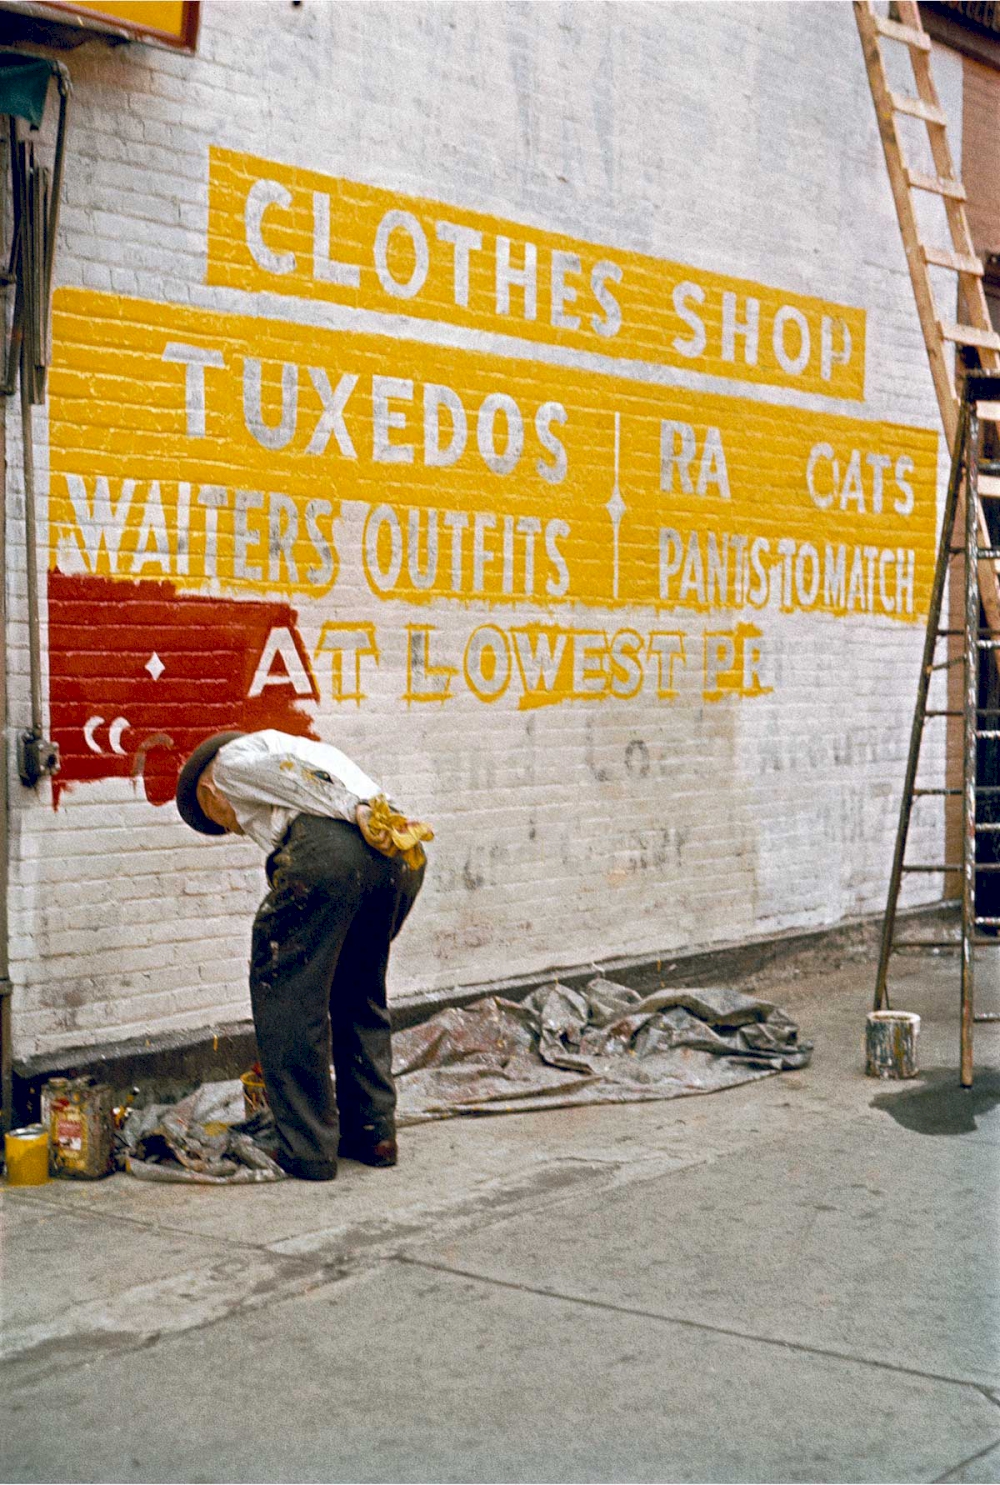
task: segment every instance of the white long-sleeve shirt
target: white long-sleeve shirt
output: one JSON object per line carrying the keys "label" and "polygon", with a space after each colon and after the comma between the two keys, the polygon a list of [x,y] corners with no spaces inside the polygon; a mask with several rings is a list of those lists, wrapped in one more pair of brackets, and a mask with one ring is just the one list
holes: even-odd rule
{"label": "white long-sleeve shirt", "polygon": [[356,806],[384,792],[380,786],[334,746],[274,730],[263,730],[245,735],[224,745],[214,757],[213,783],[229,802],[244,833],[270,854],[299,813],[355,821]]}

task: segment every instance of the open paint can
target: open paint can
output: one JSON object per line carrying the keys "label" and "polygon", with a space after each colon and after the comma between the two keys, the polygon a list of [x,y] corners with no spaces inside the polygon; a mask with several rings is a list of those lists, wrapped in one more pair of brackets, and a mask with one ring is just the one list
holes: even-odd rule
{"label": "open paint can", "polygon": [[9,1186],[37,1186],[49,1181],[49,1140],[48,1131],[41,1123],[6,1132],[5,1139],[6,1180]]}

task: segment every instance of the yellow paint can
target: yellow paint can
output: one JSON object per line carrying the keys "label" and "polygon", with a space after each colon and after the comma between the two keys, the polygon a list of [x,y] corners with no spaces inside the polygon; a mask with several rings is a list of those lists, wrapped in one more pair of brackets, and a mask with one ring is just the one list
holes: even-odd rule
{"label": "yellow paint can", "polygon": [[6,1180],[9,1186],[37,1186],[49,1181],[49,1138],[47,1129],[41,1123],[6,1132],[5,1140]]}

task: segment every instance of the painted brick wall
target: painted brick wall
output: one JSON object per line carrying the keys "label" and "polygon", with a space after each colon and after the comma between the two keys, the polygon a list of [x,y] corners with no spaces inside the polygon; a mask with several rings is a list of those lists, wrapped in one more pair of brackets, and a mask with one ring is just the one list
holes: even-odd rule
{"label": "painted brick wall", "polygon": [[[73,54],[74,116],[59,250],[56,355],[49,415],[36,430],[53,540],[45,641],[52,671],[52,719],[68,759],[56,802],[14,786],[12,948],[18,1055],[244,1019],[249,921],[264,884],[258,852],[248,842],[203,843],[184,828],[168,802],[169,749],[146,752],[146,785],[131,778],[140,742],[134,707],[165,706],[147,726],[181,739],[219,724],[211,699],[240,672],[231,705],[248,721],[296,718],[352,755],[438,832],[425,892],[394,953],[392,994],[722,943],[878,910],[884,900],[921,638],[919,610],[933,543],[937,416],[853,21],[848,5],[253,5],[205,0],[198,56],[92,46]],[[263,160],[363,186],[521,225],[514,239],[593,243],[606,261],[670,260],[696,279],[743,280],[863,315],[864,391],[758,377],[744,366],[669,364],[655,339],[623,359],[610,339],[585,346],[512,318],[507,333],[401,299],[385,308],[225,279],[209,238],[210,150]],[[237,374],[247,358],[262,361],[264,434],[281,420],[280,364],[297,359],[304,399],[307,364],[374,375],[457,385],[472,410],[492,388],[525,404],[528,455],[508,483],[469,452],[452,469],[420,467],[421,402],[390,404],[411,420],[384,437],[417,448],[412,464],[349,462],[333,443],[312,472],[301,434],[273,458],[242,427]],[[325,594],[292,591],[273,542],[242,550],[243,574],[278,563],[273,588],[178,572],[176,484],[197,414],[184,396],[186,370],[157,349],[198,340],[224,345],[225,368],[206,370],[207,448],[219,484],[328,500],[338,572]],[[380,502],[405,516],[414,506],[496,514],[489,581],[422,602],[381,589],[364,563],[364,517]],[[520,707],[513,629],[521,624],[640,634],[644,677],[639,693]],[[662,593],[656,530],[737,530],[759,518],[772,536],[770,601],[713,611],[678,565]],[[875,593],[880,551],[916,551],[916,600],[912,622],[857,594],[847,612],[798,601],[778,540],[870,546],[863,586]],[[837,508],[829,457],[810,501],[803,452],[827,444],[846,485],[851,456],[890,446],[911,451],[920,480],[914,517],[893,518],[887,460],[884,542],[871,522],[873,465],[864,462],[866,520]],[[212,602],[285,604],[292,645],[248,712],[256,654],[227,660]],[[536,591],[504,593],[503,518],[537,497],[541,520],[565,520],[569,591],[538,536]],[[709,425],[720,428],[733,489],[726,507],[716,461],[701,497],[658,459],[663,421],[696,429],[698,477]],[[86,513],[103,470],[115,501],[130,470],[141,493],[117,559],[87,551]],[[10,425],[13,726],[27,710],[16,430]],[[328,624],[374,625],[381,658],[364,662],[364,700],[337,699]],[[461,669],[470,633],[484,625],[504,632],[513,680],[497,699],[481,699]],[[534,412],[543,395],[564,407],[568,471],[560,484],[539,484]],[[434,663],[456,667],[448,701],[413,700],[413,631],[431,627]],[[612,600],[609,544],[613,413],[620,414],[623,582],[638,585]],[[707,634],[755,629],[761,654],[706,675]],[[648,642],[654,631],[685,634],[673,696]],[[938,51],[937,81],[957,130],[961,123],[961,64]],[[940,851],[941,815],[929,809],[915,828],[914,851]],[[159,692],[175,664],[208,667],[189,691]],[[168,532],[162,553],[149,484],[161,475]],[[376,413],[365,402],[347,430],[367,450]],[[393,526],[387,517],[372,560],[391,569]],[[145,675],[145,643],[169,664],[159,681]],[[187,639],[169,644],[171,592]],[[207,653],[224,655],[215,692]],[[315,542],[298,566],[324,565]],[[296,654],[310,678],[292,685]],[[189,644],[201,623],[213,644]]]}

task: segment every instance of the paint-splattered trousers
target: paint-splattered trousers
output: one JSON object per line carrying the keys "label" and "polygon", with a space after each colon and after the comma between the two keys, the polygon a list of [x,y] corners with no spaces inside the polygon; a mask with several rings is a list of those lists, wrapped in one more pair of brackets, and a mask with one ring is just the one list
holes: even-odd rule
{"label": "paint-splattered trousers", "polygon": [[[396,1097],[391,1071],[391,1040],[385,981],[390,948],[419,891],[425,869],[410,870],[399,857],[389,859],[368,846],[355,824],[301,814],[266,863],[270,888],[254,921],[250,974],[251,1000],[260,1060],[277,1134],[277,1159],[287,1170],[318,1180],[335,1173],[339,1136],[372,1143],[393,1134]],[[330,1075],[331,1053],[335,1072],[335,1087]]]}

